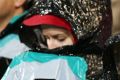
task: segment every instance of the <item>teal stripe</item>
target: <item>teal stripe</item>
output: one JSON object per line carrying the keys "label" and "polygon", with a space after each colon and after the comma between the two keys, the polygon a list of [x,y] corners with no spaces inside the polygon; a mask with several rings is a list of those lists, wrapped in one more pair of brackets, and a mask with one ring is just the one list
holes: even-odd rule
{"label": "teal stripe", "polygon": [[29,11],[25,11],[25,12],[19,15],[13,17],[10,21],[11,24],[15,23],[18,19],[27,14]]}
{"label": "teal stripe", "polygon": [[[71,69],[74,73],[74,74],[78,75],[76,76],[83,80],[87,80],[85,79],[86,77],[87,65],[86,61],[82,58],[78,57],[65,57],[65,60],[67,58],[68,63]],[[76,62],[75,63],[75,61],[76,61]],[[74,66],[75,66],[75,67],[74,68]],[[79,72],[78,73],[78,71],[79,71]]]}

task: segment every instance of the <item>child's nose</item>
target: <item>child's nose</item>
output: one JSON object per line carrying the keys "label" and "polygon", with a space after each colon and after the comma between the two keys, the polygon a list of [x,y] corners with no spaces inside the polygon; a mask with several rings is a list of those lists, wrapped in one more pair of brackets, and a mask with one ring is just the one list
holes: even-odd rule
{"label": "child's nose", "polygon": [[48,49],[54,49],[60,47],[60,45],[58,45],[57,41],[54,40],[54,39],[51,39],[47,40]]}

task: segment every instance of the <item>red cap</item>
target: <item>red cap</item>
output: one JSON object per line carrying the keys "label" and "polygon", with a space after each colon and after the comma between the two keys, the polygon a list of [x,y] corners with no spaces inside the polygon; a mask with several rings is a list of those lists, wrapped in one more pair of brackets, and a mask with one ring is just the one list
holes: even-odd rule
{"label": "red cap", "polygon": [[[53,25],[54,26],[63,28],[67,30],[72,33],[73,33],[72,30],[71,26],[65,19],[52,15],[41,15],[37,14],[39,15],[35,15],[23,21],[23,24],[27,26],[28,27],[33,27],[33,28],[37,26],[38,25]],[[75,37],[75,36],[74,35],[74,37]],[[75,41],[76,43],[76,40]]]}
{"label": "red cap", "polygon": [[72,30],[70,24],[62,18],[52,15],[35,15],[23,21],[23,24],[27,26],[28,27],[34,27],[38,25],[43,25],[48,24],[46,25],[51,25],[59,27],[66,29],[71,32]]}

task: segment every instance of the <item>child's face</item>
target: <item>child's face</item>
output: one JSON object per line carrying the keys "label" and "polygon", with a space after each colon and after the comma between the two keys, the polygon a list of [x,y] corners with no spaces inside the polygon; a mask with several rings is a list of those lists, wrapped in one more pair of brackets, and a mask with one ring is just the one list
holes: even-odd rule
{"label": "child's face", "polygon": [[52,49],[60,47],[67,45],[73,45],[73,39],[74,41],[72,34],[66,30],[65,29],[57,28],[49,27],[51,28],[44,28],[43,27],[42,32],[45,37],[47,41],[48,49]]}

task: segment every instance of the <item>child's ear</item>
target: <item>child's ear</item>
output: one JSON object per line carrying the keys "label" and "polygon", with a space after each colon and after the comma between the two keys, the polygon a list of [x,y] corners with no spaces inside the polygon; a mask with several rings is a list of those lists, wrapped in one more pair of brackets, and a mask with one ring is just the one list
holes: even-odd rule
{"label": "child's ear", "polygon": [[16,8],[17,7],[19,7],[23,6],[26,0],[14,0]]}

